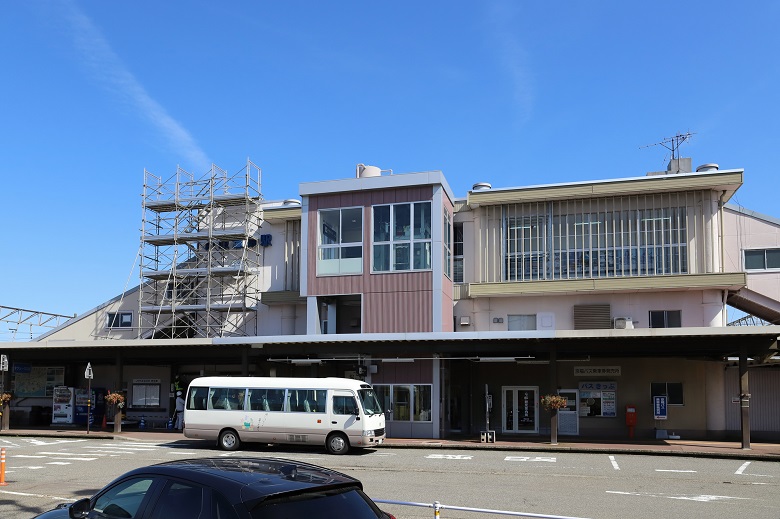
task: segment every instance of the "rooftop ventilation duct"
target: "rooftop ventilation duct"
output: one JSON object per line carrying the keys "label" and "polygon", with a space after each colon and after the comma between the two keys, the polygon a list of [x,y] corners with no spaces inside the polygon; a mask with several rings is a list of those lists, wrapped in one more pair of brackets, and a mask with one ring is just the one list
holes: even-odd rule
{"label": "rooftop ventilation duct", "polygon": [[282,202],[283,207],[284,206],[300,206],[302,201],[295,199],[290,198],[292,199],[287,199]]}
{"label": "rooftop ventilation duct", "polygon": [[707,172],[718,171],[719,169],[719,165],[715,163],[709,163],[698,166],[696,169],[696,172]]}
{"label": "rooftop ventilation duct", "polygon": [[484,182],[477,182],[479,183],[475,183],[472,187],[472,191],[484,191],[492,189],[492,185],[490,183]]}

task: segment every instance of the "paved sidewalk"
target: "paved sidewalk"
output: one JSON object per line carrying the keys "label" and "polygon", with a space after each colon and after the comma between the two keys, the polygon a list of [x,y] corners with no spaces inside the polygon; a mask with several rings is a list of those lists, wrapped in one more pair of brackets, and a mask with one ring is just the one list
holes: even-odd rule
{"label": "paved sidewalk", "polygon": [[[754,459],[780,461],[780,443],[751,443],[751,449],[742,449],[740,442],[719,441],[661,440],[644,439],[640,440],[597,440],[579,437],[559,437],[559,442],[555,445],[551,444],[549,437],[536,436],[525,438],[499,438],[493,443],[482,443],[479,438],[471,439],[412,439],[388,438],[379,448],[400,448],[483,449],[534,452],[592,452],[700,457]],[[204,440],[190,440],[179,431],[172,431],[164,429],[125,429],[120,433],[93,428],[88,434],[85,427],[50,427],[15,429],[0,431],[0,436],[20,437],[27,436],[82,438],[96,438],[132,441],[162,441],[173,442],[178,441],[199,442]]]}

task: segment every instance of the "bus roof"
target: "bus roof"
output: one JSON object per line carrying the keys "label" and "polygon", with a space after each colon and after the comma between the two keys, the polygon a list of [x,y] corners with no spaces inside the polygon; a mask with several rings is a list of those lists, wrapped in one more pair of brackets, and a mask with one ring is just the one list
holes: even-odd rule
{"label": "bus roof", "polygon": [[333,377],[312,378],[294,377],[254,377],[232,376],[208,376],[195,378],[189,386],[230,387],[248,387],[288,388],[309,389],[350,389],[354,390],[372,387],[367,383],[361,380]]}

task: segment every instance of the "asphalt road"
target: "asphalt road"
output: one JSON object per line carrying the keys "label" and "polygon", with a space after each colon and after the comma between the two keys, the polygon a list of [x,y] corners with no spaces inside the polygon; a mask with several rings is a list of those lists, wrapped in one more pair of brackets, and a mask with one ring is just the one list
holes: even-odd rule
{"label": "asphalt road", "polygon": [[[780,519],[780,463],[771,461],[674,457],[599,453],[546,453],[496,450],[384,449],[357,451],[344,456],[331,456],[317,448],[251,447],[235,453],[218,452],[211,442],[190,441],[158,442],[94,439],[14,437],[0,439],[0,447],[6,448],[5,486],[0,486],[0,517],[24,519],[51,508],[57,503],[92,495],[111,480],[129,469],[148,464],[188,457],[252,455],[282,457],[310,462],[343,471],[360,479],[371,498],[443,505],[440,519],[479,519],[501,515],[457,511],[447,507],[455,506],[551,515],[610,519],[674,517],[718,519],[745,517],[752,519]],[[433,508],[382,504],[398,518],[434,518]]]}

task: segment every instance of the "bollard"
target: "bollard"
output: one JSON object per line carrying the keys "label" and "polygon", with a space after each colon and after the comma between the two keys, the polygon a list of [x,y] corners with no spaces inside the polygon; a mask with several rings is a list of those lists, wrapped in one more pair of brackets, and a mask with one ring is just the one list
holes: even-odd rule
{"label": "bollard", "polygon": [[6,453],[6,448],[0,448],[0,486],[5,486],[9,484],[5,480]]}

